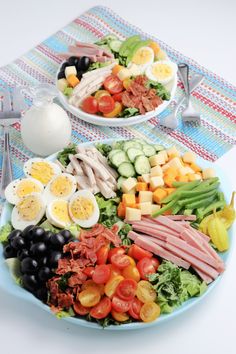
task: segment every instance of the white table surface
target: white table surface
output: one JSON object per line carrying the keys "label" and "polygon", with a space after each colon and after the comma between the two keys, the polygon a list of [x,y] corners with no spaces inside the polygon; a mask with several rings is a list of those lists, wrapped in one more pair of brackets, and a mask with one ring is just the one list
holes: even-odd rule
{"label": "white table surface", "polygon": [[[60,354],[79,353],[114,354],[118,353],[141,354],[145,353],[172,354],[196,354],[221,353],[232,354],[236,352],[235,336],[236,310],[235,302],[236,286],[235,276],[236,262],[236,252],[234,247],[228,267],[220,283],[210,295],[200,304],[174,320],[161,326],[140,331],[118,332],[94,331],[70,325],[63,321],[58,320],[34,306],[17,299],[0,290],[0,353],[5,354],[22,353],[26,354],[53,353]],[[100,0],[100,4],[109,6],[128,20],[146,31],[155,35],[179,50],[228,80],[236,85],[235,59],[236,55],[235,36],[236,29],[235,24],[236,2],[232,0],[200,0],[196,1],[184,0],[172,1],[148,0],[104,1]],[[97,1],[59,0],[2,0],[0,14],[0,65],[6,64],[31,48],[73,19],[88,8],[97,5]],[[235,161],[236,147],[216,162],[223,169],[231,181],[232,189],[236,190],[236,172]]]}

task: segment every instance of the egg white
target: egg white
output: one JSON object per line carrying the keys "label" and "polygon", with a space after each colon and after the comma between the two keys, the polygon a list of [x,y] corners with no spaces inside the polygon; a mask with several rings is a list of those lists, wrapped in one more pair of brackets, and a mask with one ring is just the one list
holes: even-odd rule
{"label": "egg white", "polygon": [[[41,191],[37,192],[36,193],[42,194],[41,193],[43,192],[44,188],[43,184],[39,181],[33,178],[32,178],[28,177],[30,178],[17,179],[13,181],[6,187],[5,192],[5,197],[6,199],[9,203],[14,205],[18,203],[21,198],[17,194],[17,188],[23,183],[27,183],[27,181],[31,182]],[[35,192],[33,192],[31,193],[35,193]]]}
{"label": "egg white", "polygon": [[[58,202],[62,202],[62,200],[60,199],[55,199],[48,204],[46,210],[46,216],[49,222],[53,225],[60,228],[69,228],[72,223],[72,222],[71,218],[69,222],[65,222],[65,221],[60,219],[57,215],[55,215],[53,208],[56,203]],[[67,211],[69,218],[69,205],[68,201],[63,200],[63,202],[65,202],[67,207]]]}
{"label": "egg white", "polygon": [[[51,167],[53,171],[53,175],[52,178],[57,175],[61,174],[62,173],[61,168],[57,164],[46,160],[41,158],[32,158],[25,162],[24,166],[23,167],[24,174],[28,177],[32,177],[31,174],[32,165],[37,162],[42,162],[47,163]],[[42,183],[45,185],[50,182],[48,180],[46,183]]]}
{"label": "egg white", "polygon": [[[56,199],[60,199],[69,200],[74,193],[75,193],[77,187],[77,183],[75,177],[72,175],[65,173],[61,173],[61,174],[56,176],[49,182],[44,191],[43,195],[46,202],[48,203]],[[52,184],[60,177],[66,177],[71,183],[71,185],[70,192],[66,195],[59,196],[54,194],[51,190],[51,188]]]}
{"label": "egg white", "polygon": [[[177,67],[176,64],[170,61],[157,61],[147,67],[145,73],[148,78],[148,79],[153,81],[158,82],[164,85],[169,83],[174,77],[175,76],[177,71]],[[172,72],[168,77],[161,79],[156,77],[153,73],[153,69],[157,66],[162,65],[162,64],[166,64],[167,65],[171,68]]]}

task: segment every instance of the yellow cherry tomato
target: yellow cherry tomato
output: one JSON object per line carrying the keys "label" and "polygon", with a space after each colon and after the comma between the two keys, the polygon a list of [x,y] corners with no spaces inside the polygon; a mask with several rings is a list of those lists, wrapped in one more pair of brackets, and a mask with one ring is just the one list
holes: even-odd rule
{"label": "yellow cherry tomato", "polygon": [[128,257],[130,261],[130,265],[135,266],[136,264],[135,260],[130,256],[128,256]]}
{"label": "yellow cherry tomato", "polygon": [[110,93],[108,91],[104,90],[98,90],[95,94],[94,98],[95,97],[98,101],[101,97],[106,96],[110,96]]}
{"label": "yellow cherry tomato", "polygon": [[123,85],[126,90],[127,90],[132,82],[132,79],[131,78],[127,78],[123,80]]}
{"label": "yellow cherry tomato", "polygon": [[136,281],[137,282],[139,282],[140,278],[140,275],[138,270],[136,266],[134,265],[130,265],[128,266],[123,270],[122,274],[124,278],[128,279],[132,279]]}
{"label": "yellow cherry tomato", "polygon": [[122,108],[122,104],[120,102],[116,101],[115,103],[115,107],[114,108],[110,113],[104,114],[104,117],[109,118],[113,118],[115,117],[121,112]]}
{"label": "yellow cherry tomato", "polygon": [[104,289],[106,296],[111,298],[115,293],[116,289],[119,284],[124,278],[123,276],[119,275],[118,275],[111,278],[110,279],[106,284]]}
{"label": "yellow cherry tomato", "polygon": [[104,286],[103,284],[99,284],[93,283],[95,282],[91,279],[87,280],[83,283],[83,284],[81,288],[83,290],[85,290],[89,288],[93,288],[97,289],[100,293],[102,296],[104,293]]}
{"label": "yellow cherry tomato", "polygon": [[78,296],[78,299],[83,306],[88,307],[92,307],[99,303],[100,299],[101,299],[101,295],[99,291],[99,290],[94,287],[90,287],[85,290],[81,291]]}
{"label": "yellow cherry tomato", "polygon": [[124,68],[123,66],[117,64],[117,65],[114,66],[112,70],[112,74],[115,75],[117,75],[120,70]]}
{"label": "yellow cherry tomato", "polygon": [[154,302],[147,302],[141,307],[140,314],[140,318],[141,318],[143,322],[151,322],[157,319],[160,315],[160,306]]}
{"label": "yellow cherry tomato", "polygon": [[126,313],[120,313],[113,310],[111,312],[112,317],[117,321],[120,322],[124,322],[128,320],[129,318],[128,314]]}
{"label": "yellow cherry tomato", "polygon": [[160,48],[158,44],[158,43],[151,41],[153,42],[150,42],[148,46],[153,49],[155,56],[155,58],[158,54],[160,50]]}
{"label": "yellow cherry tomato", "polygon": [[140,280],[137,287],[136,295],[140,301],[141,301],[144,303],[148,302],[152,302],[156,300],[156,292],[150,282],[144,280]]}

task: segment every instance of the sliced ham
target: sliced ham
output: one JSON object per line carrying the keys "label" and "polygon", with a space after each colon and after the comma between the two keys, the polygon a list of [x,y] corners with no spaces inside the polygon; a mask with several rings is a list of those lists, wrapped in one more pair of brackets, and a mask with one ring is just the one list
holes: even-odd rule
{"label": "sliced ham", "polygon": [[206,282],[206,284],[208,284],[212,282],[213,280],[212,278],[197,268],[195,267],[192,268],[196,271],[196,272],[201,278],[202,280]]}
{"label": "sliced ham", "polygon": [[180,221],[178,220],[185,221],[195,221],[196,219],[196,215],[167,215],[166,217],[169,219],[176,221]]}

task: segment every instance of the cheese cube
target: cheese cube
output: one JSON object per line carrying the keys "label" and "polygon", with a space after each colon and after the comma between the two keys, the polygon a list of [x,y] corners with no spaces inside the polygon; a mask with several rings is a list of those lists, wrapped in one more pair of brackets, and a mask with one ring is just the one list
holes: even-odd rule
{"label": "cheese cube", "polygon": [[212,178],[216,176],[215,173],[214,169],[210,168],[207,168],[203,170],[202,173],[203,180],[210,178]]}
{"label": "cheese cube", "polygon": [[75,66],[67,66],[65,69],[65,75],[67,79],[70,75],[75,75],[75,76],[77,75],[77,71]]}
{"label": "cheese cube", "polygon": [[154,167],[158,165],[162,165],[165,164],[166,160],[165,161],[165,156],[163,154],[157,153],[159,154],[149,157],[149,160],[151,167]]}
{"label": "cheese cube", "polygon": [[57,87],[61,92],[65,92],[64,91],[68,85],[67,80],[64,78],[57,80]]}
{"label": "cheese cube", "polygon": [[167,153],[170,158],[170,156],[173,157],[177,157],[181,154],[180,153],[174,145],[173,147],[172,147],[168,149],[167,148]]}
{"label": "cheese cube", "polygon": [[126,193],[128,194],[135,195],[136,193],[136,188],[135,187],[133,188]]}
{"label": "cheese cube", "polygon": [[178,169],[179,168],[183,167],[183,165],[179,157],[175,157],[172,159],[167,163],[163,166],[162,167],[163,172],[165,172],[165,170],[166,170],[170,167],[174,167]]}
{"label": "cheese cube", "polygon": [[150,180],[150,185],[153,191],[154,190],[158,187],[163,186],[164,186],[164,181],[162,177],[160,176],[154,176],[156,177],[151,177]]}
{"label": "cheese cube", "polygon": [[141,215],[151,215],[152,213],[152,203],[150,202],[144,202],[139,204],[138,205],[138,206],[141,211]]}
{"label": "cheese cube", "polygon": [[163,156],[165,160],[166,163],[168,160],[168,154],[166,150],[162,150],[157,154]]}
{"label": "cheese cube", "polygon": [[131,74],[130,70],[126,68],[122,68],[118,73],[117,75],[120,80],[122,81],[126,79],[126,78],[130,78]]}
{"label": "cheese cube", "polygon": [[142,182],[149,183],[150,183],[150,174],[143,174],[142,177]]}
{"label": "cheese cube", "polygon": [[150,214],[152,214],[159,210],[160,209],[160,205],[154,204],[151,205],[152,209],[152,213]]}
{"label": "cheese cube", "polygon": [[153,193],[150,191],[140,191],[139,194],[139,202],[141,203],[148,202],[152,202],[152,197]]}
{"label": "cheese cube", "polygon": [[136,178],[129,177],[129,178],[125,180],[122,184],[122,191],[123,193],[127,193],[134,188],[135,188],[137,182]]}
{"label": "cheese cube", "polygon": [[182,167],[178,169],[179,174],[181,175],[194,174],[194,172],[190,167],[186,166],[187,167]]}
{"label": "cheese cube", "polygon": [[189,151],[185,153],[182,158],[183,158],[183,161],[187,163],[195,163],[196,159],[196,156],[193,152]]}
{"label": "cheese cube", "polygon": [[195,180],[202,180],[201,176],[199,174],[195,174]]}
{"label": "cheese cube", "polygon": [[151,177],[158,176],[162,176],[163,174],[162,168],[158,165],[156,166],[151,168],[150,175]]}
{"label": "cheese cube", "polygon": [[141,219],[141,210],[139,209],[126,207],[125,219],[128,221],[140,221]]}

